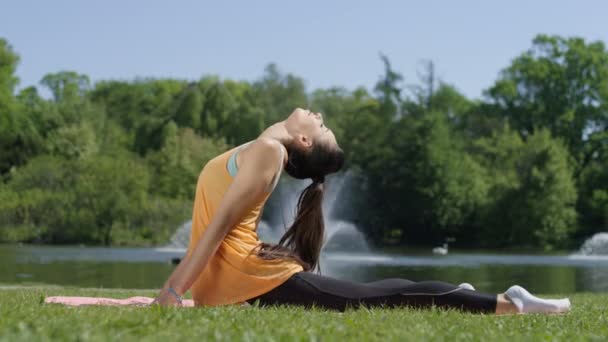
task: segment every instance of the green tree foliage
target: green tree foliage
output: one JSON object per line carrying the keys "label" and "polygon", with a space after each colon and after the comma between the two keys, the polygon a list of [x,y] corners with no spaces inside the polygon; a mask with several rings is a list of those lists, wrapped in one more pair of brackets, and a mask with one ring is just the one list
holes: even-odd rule
{"label": "green tree foliage", "polygon": [[[183,91],[187,84],[183,81],[163,79],[141,79],[134,82],[106,81],[98,83],[90,93],[90,97],[93,102],[104,106],[109,119],[117,120],[122,127],[129,132],[135,133],[142,122],[152,119],[157,119],[161,122],[160,127],[174,117],[176,111],[175,101],[183,95]],[[145,153],[145,146],[134,146],[138,149],[142,149]]]}
{"label": "green tree foliage", "polygon": [[585,147],[592,141],[588,136],[605,132],[608,127],[608,53],[603,42],[586,43],[582,38],[564,38],[556,36],[539,35],[534,39],[532,48],[518,57],[503,71],[501,79],[486,92],[502,115],[509,120],[510,125],[524,136],[532,134],[539,129],[548,128],[554,136],[562,138],[575,159],[580,162],[585,158],[585,154],[593,155],[594,149],[585,151]]}
{"label": "green tree foliage", "polygon": [[18,82],[18,80],[14,73],[20,57],[14,52],[12,48],[5,39],[0,38],[0,107],[0,111],[3,112],[7,111],[8,107],[13,101],[13,94],[14,88]]}
{"label": "green tree foliage", "polygon": [[524,142],[517,133],[507,127],[493,136],[476,141],[477,155],[488,171],[487,181],[490,185],[489,198],[489,205],[484,207],[481,220],[482,236],[488,246],[542,246],[547,249],[559,246],[563,247],[569,236],[576,227],[576,214],[575,207],[577,194],[572,175],[572,169],[568,162],[569,156],[567,149],[561,142],[551,137],[550,131],[538,130]]}
{"label": "green tree foliage", "polygon": [[20,113],[22,109],[19,102],[15,98],[13,93],[18,80],[14,74],[19,58],[7,41],[0,38],[0,175],[8,172],[12,167],[24,164],[29,157],[37,153],[40,149],[41,140],[31,118]]}
{"label": "green tree foliage", "polygon": [[564,141],[570,152],[571,159],[574,163],[574,176],[580,192],[579,201],[577,205],[580,214],[580,225],[586,227],[581,230],[581,235],[604,229],[605,225],[605,201],[602,193],[608,186],[605,181],[606,169],[599,165],[606,165],[608,140],[608,52],[603,42],[586,42],[580,38],[566,38],[555,36],[539,35],[534,39],[532,48],[514,60],[510,66],[504,70],[501,79],[486,92],[498,114],[505,119],[525,138],[538,130],[549,129],[552,135]]}
{"label": "green tree foliage", "polygon": [[85,95],[90,86],[90,81],[88,77],[71,71],[64,71],[59,73],[49,74],[44,76],[40,83],[51,91],[55,102],[69,102],[76,101]]}
{"label": "green tree foliage", "polygon": [[203,135],[207,135],[215,137],[223,136],[223,134],[229,125],[233,114],[238,105],[236,99],[223,83],[217,82],[209,88],[205,94],[205,104],[203,108],[201,124]]}
{"label": "green tree foliage", "polygon": [[402,91],[399,84],[403,79],[402,75],[394,71],[391,66],[388,57],[384,55],[380,55],[381,59],[384,65],[384,70],[385,72],[383,76],[377,83],[375,88],[380,104],[380,108],[379,113],[383,119],[390,119],[398,116],[400,112],[401,96]]}
{"label": "green tree foliage", "polygon": [[[50,243],[81,243],[105,245],[127,243],[160,243],[170,235],[169,227],[160,227],[152,219],[160,214],[153,211],[159,206],[149,196],[149,172],[143,163],[134,158],[113,158],[102,156],[94,158],[71,160],[48,156],[41,156],[30,161],[28,165],[14,172],[12,179],[2,191],[2,196],[11,201],[3,201],[0,205],[0,220],[3,224],[2,238],[6,240],[11,236],[26,237],[22,240]],[[172,205],[166,205],[167,209],[176,211],[165,222],[176,224],[183,219],[184,210]]]}
{"label": "green tree foliage", "polygon": [[61,127],[53,131],[49,136],[45,145],[49,154],[63,156],[67,158],[81,158],[91,156],[97,152],[98,146],[97,147],[95,132],[89,123],[83,122],[84,123],[70,125]]}
{"label": "green tree foliage", "polygon": [[177,105],[176,113],[174,119],[177,124],[183,127],[199,128],[203,103],[203,99],[199,89],[195,84],[191,84],[184,89],[182,97]]}
{"label": "green tree foliage", "polygon": [[386,208],[390,210],[390,216],[394,221],[387,223],[393,226],[403,226],[402,237],[410,241],[427,242],[440,241],[447,236],[458,235],[463,226],[469,223],[477,208],[485,202],[487,187],[484,181],[484,171],[464,150],[463,142],[452,132],[445,115],[438,112],[428,112],[421,118],[409,116],[402,119],[391,128],[391,149],[386,162],[374,173],[380,183],[376,186],[384,195]]}
{"label": "green tree foliage", "polygon": [[215,156],[224,152],[229,147],[221,140],[215,140],[198,136],[191,128],[179,128],[172,120],[163,130],[163,147],[159,150],[151,153],[146,157],[153,171],[151,187],[151,192],[165,197],[191,200],[194,196],[195,187],[199,174],[206,163]]}
{"label": "green tree foliage", "polygon": [[579,181],[579,199],[577,207],[579,213],[581,213],[581,230],[577,235],[579,242],[594,233],[608,231],[608,157],[602,160],[592,161],[585,170],[581,173]]}

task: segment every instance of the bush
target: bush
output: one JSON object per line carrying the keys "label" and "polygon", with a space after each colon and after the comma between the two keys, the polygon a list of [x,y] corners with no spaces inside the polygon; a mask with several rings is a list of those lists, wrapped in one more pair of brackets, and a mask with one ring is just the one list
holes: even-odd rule
{"label": "bush", "polygon": [[476,142],[478,156],[488,170],[491,200],[485,208],[481,218],[482,239],[486,246],[541,246],[548,249],[564,245],[570,234],[577,229],[575,206],[577,195],[566,148],[561,142],[553,138],[547,130],[541,130],[530,136],[525,142],[514,132],[506,127],[502,132],[496,133],[493,137],[481,139]]}

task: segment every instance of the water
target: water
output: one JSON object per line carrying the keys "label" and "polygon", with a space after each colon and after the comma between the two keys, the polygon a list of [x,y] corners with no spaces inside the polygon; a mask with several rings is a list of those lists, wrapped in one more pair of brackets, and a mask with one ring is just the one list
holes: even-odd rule
{"label": "water", "polygon": [[608,291],[608,256],[556,255],[512,255],[451,253],[446,256],[419,255],[415,256],[373,254],[365,255],[335,253],[325,256],[328,271],[332,276],[365,282],[383,278],[402,277],[416,281],[429,280],[440,280],[454,283],[469,282],[475,285],[477,289],[490,292],[501,292],[513,284],[518,284],[540,293],[600,292]]}
{"label": "water", "polygon": [[0,284],[47,284],[84,287],[127,288],[156,288],[162,285],[174,268],[170,261],[172,257],[182,256],[182,251],[175,251],[159,252],[153,249],[139,248],[103,248],[81,247],[31,246],[0,245]]}
{"label": "water", "polygon": [[[335,251],[324,251],[321,258],[322,273],[334,277],[365,282],[392,277],[400,277],[417,281],[426,280],[441,280],[453,283],[470,282],[479,290],[500,293],[513,284],[519,284],[540,293],[608,292],[608,256],[586,255],[507,255],[451,252],[445,256],[433,256],[429,251],[427,255],[400,255],[377,253],[359,253]],[[175,267],[170,262],[171,258],[184,256],[182,251],[173,249],[21,246],[0,245],[0,285],[10,285],[53,284],[67,286],[115,288],[160,288]]]}

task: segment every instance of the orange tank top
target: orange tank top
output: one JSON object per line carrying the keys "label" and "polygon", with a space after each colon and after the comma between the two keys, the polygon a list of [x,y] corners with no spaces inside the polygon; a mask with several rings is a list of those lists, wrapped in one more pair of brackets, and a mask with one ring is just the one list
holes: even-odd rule
{"label": "orange tank top", "polygon": [[[211,306],[238,303],[253,298],[269,291],[280,285],[295,273],[303,271],[302,266],[291,260],[262,260],[254,254],[248,254],[261,242],[257,235],[257,226],[261,216],[264,204],[270,195],[267,195],[229,232],[221,243],[217,251],[190,288],[195,304]],[[200,174],[197,182],[193,213],[191,236],[187,254],[190,255],[207,227],[213,218],[222,198],[232,182],[232,177],[228,171],[228,161],[231,155],[237,151],[238,147],[230,150],[214,158],[207,163]]]}

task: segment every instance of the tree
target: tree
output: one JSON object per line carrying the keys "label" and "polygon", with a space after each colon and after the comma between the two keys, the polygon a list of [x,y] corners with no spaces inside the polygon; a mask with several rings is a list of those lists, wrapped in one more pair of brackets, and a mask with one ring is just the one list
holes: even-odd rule
{"label": "tree", "polygon": [[582,243],[582,241],[595,233],[608,231],[608,152],[608,143],[605,143],[603,153],[600,153],[588,163],[588,165],[579,176],[578,186],[579,194],[579,200],[577,206],[577,210],[580,215],[581,228],[576,237],[576,242]]}
{"label": "tree", "polygon": [[40,82],[43,86],[47,87],[51,92],[55,101],[60,102],[64,101],[69,102],[82,98],[90,88],[90,81],[88,76],[71,71],[63,71],[61,72],[48,74],[44,76]]}
{"label": "tree", "polygon": [[238,105],[231,93],[221,82],[219,82],[209,88],[205,94],[205,104],[203,108],[201,121],[202,133],[207,136],[218,137],[222,136],[224,131],[230,120],[231,116],[235,111]]}
{"label": "tree", "polygon": [[384,75],[376,84],[375,91],[381,104],[379,113],[383,119],[392,119],[400,117],[401,95],[401,89],[399,84],[403,79],[402,75],[394,71],[387,56],[380,54],[380,57],[384,65]]}
{"label": "tree", "polygon": [[4,113],[6,112],[11,101],[12,101],[14,88],[18,82],[18,78],[14,75],[20,57],[15,53],[13,49],[5,39],[0,38],[0,113]]}
{"label": "tree", "polygon": [[192,200],[194,196],[195,184],[204,165],[212,158],[229,149],[222,139],[203,138],[198,135],[190,128],[179,128],[172,120],[162,130],[162,147],[157,151],[149,153],[146,158],[152,170],[152,181],[154,185],[150,192],[165,197]]}
{"label": "tree", "polygon": [[486,246],[540,246],[546,249],[565,246],[569,237],[577,229],[575,205],[577,194],[570,164],[568,152],[563,143],[553,138],[548,130],[538,130],[525,141],[507,126],[501,132],[497,132],[490,138],[482,138],[475,142],[477,158],[488,171],[487,181],[490,185],[489,196],[490,200],[482,211],[480,219],[482,238]]}
{"label": "tree", "polygon": [[14,88],[18,82],[17,78],[14,74],[19,58],[5,39],[0,39],[0,175],[4,175],[14,167],[24,164],[29,157],[37,153],[40,149],[40,138],[33,122],[28,116],[23,115],[23,110],[14,96]]}
{"label": "tree", "polygon": [[558,36],[538,35],[533,41],[532,48],[518,57],[503,71],[500,79],[486,93],[501,115],[524,137],[531,135],[539,129],[549,129],[553,136],[561,138],[577,161],[579,170],[584,168],[589,157],[595,153],[596,148],[590,148],[593,135],[602,134],[608,129],[608,53],[602,41],[588,43],[580,38],[563,38]]}
{"label": "tree", "polygon": [[59,155],[68,158],[84,158],[89,157],[97,153],[98,149],[95,132],[92,126],[87,122],[70,125],[61,127],[53,131],[49,136],[45,145],[48,152],[53,155]]}
{"label": "tree", "polygon": [[[113,242],[112,237],[113,231],[119,227],[123,229],[139,229],[138,224],[146,205],[149,176],[143,164],[132,158],[115,158],[100,156],[96,158],[67,160],[62,158],[46,156],[33,158],[26,166],[15,171],[15,175],[8,185],[9,190],[20,195],[15,203],[0,206],[0,217],[12,212],[11,225],[37,231],[36,239],[43,242],[60,243],[89,243],[109,245]],[[6,211],[6,205],[12,210]],[[135,222],[133,226],[128,222]]]}
{"label": "tree", "polygon": [[199,89],[195,83],[191,83],[183,90],[184,94],[180,96],[177,104],[176,105],[175,122],[182,127],[190,127],[194,129],[200,129],[200,123],[201,113],[203,106],[203,99]]}
{"label": "tree", "polygon": [[146,121],[157,119],[162,122],[161,127],[170,120],[172,120],[176,110],[175,101],[183,95],[183,91],[187,84],[183,81],[167,79],[139,79],[132,82],[106,81],[98,82],[89,95],[93,103],[104,107],[108,118],[115,120],[125,129],[130,132],[136,131],[141,123],[146,124]]}
{"label": "tree", "polygon": [[475,233],[463,231],[471,222],[477,209],[485,203],[488,187],[484,180],[485,170],[466,153],[463,142],[452,130],[445,114],[431,111],[421,117],[413,116],[405,116],[391,128],[390,151],[374,175],[380,182],[375,186],[382,192],[385,199],[385,212],[392,218],[389,227],[402,227],[402,241],[430,243],[441,241],[447,236],[471,236]]}

